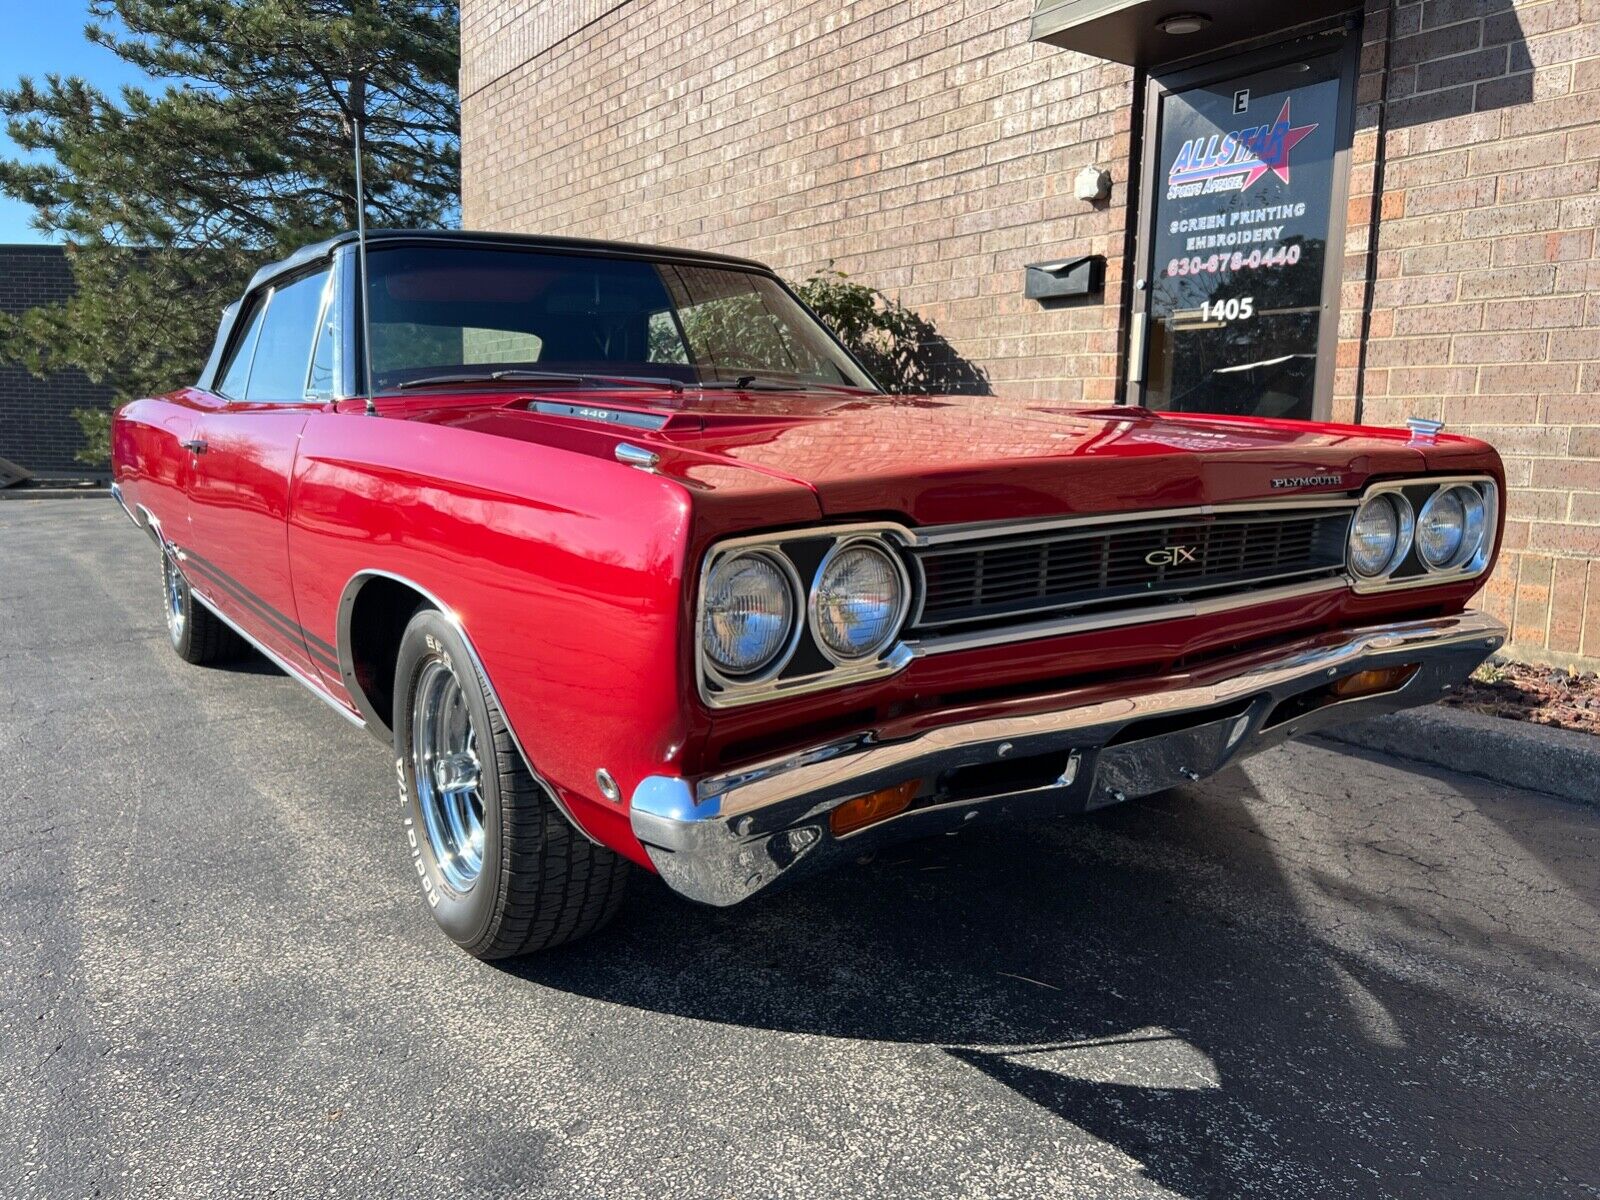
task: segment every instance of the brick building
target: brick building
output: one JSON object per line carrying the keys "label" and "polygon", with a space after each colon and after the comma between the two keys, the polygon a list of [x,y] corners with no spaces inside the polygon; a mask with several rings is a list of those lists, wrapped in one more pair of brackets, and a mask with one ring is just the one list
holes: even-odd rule
{"label": "brick building", "polygon": [[[73,457],[85,445],[82,430],[72,415],[75,409],[103,407],[110,402],[111,389],[93,384],[80,371],[61,372],[41,381],[21,366],[0,361],[0,457],[13,461],[40,476],[87,477],[97,473]],[[75,284],[62,247],[51,245],[0,245],[0,312],[11,316],[33,307],[58,303],[71,297]]]}
{"label": "brick building", "polygon": [[[1505,554],[1486,601],[1514,629],[1513,653],[1533,660],[1593,666],[1600,652],[1600,0],[1400,0],[1269,2],[1265,0],[783,0],[757,7],[724,0],[463,0],[463,211],[468,227],[589,235],[711,248],[761,258],[796,280],[831,262],[917,311],[971,370],[972,387],[1015,395],[1396,424],[1419,415],[1489,438],[1505,453],[1511,484]],[[1069,294],[1040,302],[1024,293],[1033,285]]]}

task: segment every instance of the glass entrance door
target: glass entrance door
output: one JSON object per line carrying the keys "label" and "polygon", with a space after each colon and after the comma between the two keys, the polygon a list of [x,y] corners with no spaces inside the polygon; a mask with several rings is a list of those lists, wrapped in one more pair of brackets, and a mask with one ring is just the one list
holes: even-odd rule
{"label": "glass entrance door", "polygon": [[1325,39],[1307,57],[1265,64],[1259,56],[1244,70],[1213,67],[1150,82],[1139,267],[1129,396],[1155,409],[1310,419],[1326,415],[1331,379],[1344,199],[1351,57],[1345,44],[1330,54]]}

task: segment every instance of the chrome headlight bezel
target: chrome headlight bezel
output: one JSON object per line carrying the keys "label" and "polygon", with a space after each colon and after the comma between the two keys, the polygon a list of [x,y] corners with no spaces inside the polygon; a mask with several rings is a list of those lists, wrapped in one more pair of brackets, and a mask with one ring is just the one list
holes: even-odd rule
{"label": "chrome headlight bezel", "polygon": [[[1471,560],[1477,555],[1487,534],[1486,521],[1486,506],[1483,496],[1476,488],[1461,483],[1440,488],[1429,497],[1419,513],[1417,546],[1419,558],[1429,571],[1436,573],[1450,571]],[[1428,554],[1421,536],[1421,531],[1443,499],[1450,496],[1461,497],[1462,515],[1459,541],[1450,554],[1436,563]]]}
{"label": "chrome headlight bezel", "polygon": [[[783,670],[797,649],[803,629],[804,591],[800,578],[792,562],[776,551],[754,548],[723,555],[709,565],[704,577],[697,612],[696,634],[700,660],[704,670],[722,685],[734,687],[759,683],[772,678]],[[750,558],[764,563],[776,571],[787,592],[787,629],[773,654],[746,669],[737,669],[717,661],[706,646],[705,625],[707,619],[706,600],[717,575]]]}
{"label": "chrome headlight bezel", "polygon": [[[821,653],[837,666],[847,666],[873,659],[891,647],[899,636],[910,608],[911,580],[903,559],[880,538],[872,535],[858,535],[840,539],[826,553],[814,574],[807,602],[807,614],[810,630]],[[838,650],[824,635],[824,622],[821,610],[823,585],[828,572],[848,552],[865,552],[877,555],[888,565],[898,584],[896,602],[883,634],[864,649],[853,653]]]}
{"label": "chrome headlight bezel", "polygon": [[[1347,567],[1353,577],[1368,581],[1385,578],[1398,568],[1410,552],[1413,544],[1415,521],[1414,509],[1406,496],[1398,492],[1378,491],[1364,497],[1352,516],[1347,538],[1346,557]],[[1386,507],[1392,512],[1394,520],[1394,541],[1383,561],[1375,571],[1363,571],[1356,564],[1355,531],[1363,513],[1378,506]]]}
{"label": "chrome headlight bezel", "polygon": [[[1390,495],[1412,508],[1411,546],[1378,576],[1362,576],[1347,562],[1347,574],[1356,593],[1366,593],[1433,586],[1474,579],[1484,574],[1494,558],[1499,534],[1500,488],[1493,478],[1483,475],[1457,475],[1453,476],[1419,476],[1387,481],[1368,487],[1361,497],[1363,506],[1377,496]],[[1464,537],[1462,545],[1442,567],[1429,564],[1422,556],[1415,534],[1420,512],[1425,512],[1439,494],[1458,488],[1472,492],[1480,509],[1474,526],[1482,532],[1474,542]]]}
{"label": "chrome headlight bezel", "polygon": [[[918,600],[918,583],[903,552],[917,540],[906,526],[882,522],[797,529],[728,539],[713,545],[702,560],[694,609],[694,656],[699,696],[709,709],[722,709],[833,689],[898,673],[909,664],[914,655],[902,636]],[[706,604],[712,575],[730,561],[746,554],[760,554],[785,567],[795,583],[798,615],[784,653],[757,673],[742,675],[719,670],[708,654],[705,639]],[[888,636],[871,650],[853,658],[833,653],[817,633],[813,616],[815,588],[824,566],[846,548],[870,545],[893,564],[902,589]],[[808,576],[813,583],[809,589],[800,581]]]}

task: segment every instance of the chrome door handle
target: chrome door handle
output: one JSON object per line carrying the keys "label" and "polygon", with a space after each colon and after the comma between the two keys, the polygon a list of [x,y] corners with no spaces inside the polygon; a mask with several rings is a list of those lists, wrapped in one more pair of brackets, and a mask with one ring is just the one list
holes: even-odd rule
{"label": "chrome door handle", "polygon": [[208,444],[204,439],[196,439],[182,441],[181,445],[192,453],[196,455],[202,454],[206,452]]}

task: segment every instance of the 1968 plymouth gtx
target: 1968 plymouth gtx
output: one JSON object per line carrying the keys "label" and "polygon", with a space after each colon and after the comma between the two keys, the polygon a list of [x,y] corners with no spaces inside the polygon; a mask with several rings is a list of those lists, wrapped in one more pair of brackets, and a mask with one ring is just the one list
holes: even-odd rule
{"label": "1968 plymouth gtx", "polygon": [[213,662],[251,644],[344,716],[393,744],[398,782],[395,822],[430,910],[451,939],[485,959],[522,953],[585,935],[613,915],[634,864],[691,898],[724,906],[878,843],[1031,812],[1081,812],[1201,778],[1294,734],[1436,700],[1503,642],[1503,627],[1466,606],[1493,564],[1502,521],[1503,467],[1488,445],[1439,433],[955,397],[891,397],[766,267],[720,255],[550,238],[384,231],[370,236],[364,289],[355,240],[339,236],[262,270],[228,313],[196,385],[121,408],[113,430],[116,495],[159,550],[170,641],[189,662]]}

